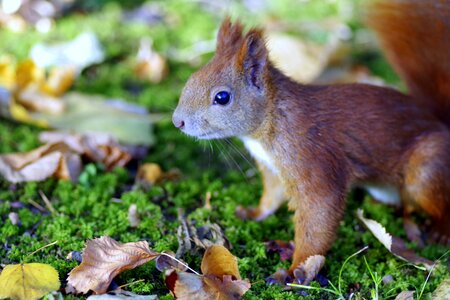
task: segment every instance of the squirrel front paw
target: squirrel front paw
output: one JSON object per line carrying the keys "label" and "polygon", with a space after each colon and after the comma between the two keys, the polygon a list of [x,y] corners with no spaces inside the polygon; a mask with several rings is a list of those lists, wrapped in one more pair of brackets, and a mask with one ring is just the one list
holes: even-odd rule
{"label": "squirrel front paw", "polygon": [[240,205],[236,208],[235,214],[240,218],[244,220],[248,220],[261,221],[265,219],[269,216],[275,211],[271,210],[263,210],[259,208],[261,207],[244,207]]}
{"label": "squirrel front paw", "polygon": [[294,279],[294,283],[305,285],[309,285],[317,276],[322,268],[325,262],[325,257],[321,255],[314,255],[307,258],[304,262],[290,268],[290,272],[292,272]]}

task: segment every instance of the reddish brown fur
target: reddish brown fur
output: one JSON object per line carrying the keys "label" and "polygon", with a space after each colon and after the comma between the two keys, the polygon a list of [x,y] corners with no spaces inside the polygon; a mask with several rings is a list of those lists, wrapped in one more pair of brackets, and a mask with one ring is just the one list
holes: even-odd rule
{"label": "reddish brown fur", "polygon": [[[432,97],[439,109],[438,115],[434,106],[391,89],[361,84],[322,86],[301,85],[286,77],[269,62],[261,30],[252,30],[243,37],[241,24],[232,25],[227,18],[219,32],[217,53],[211,62],[193,76],[186,85],[174,116],[174,121],[185,120],[188,125],[184,132],[204,138],[217,138],[233,135],[250,137],[259,142],[274,162],[278,175],[263,165],[259,166],[264,176],[264,191],[259,208],[242,212],[245,216],[260,219],[270,209],[278,207],[282,201],[282,196],[270,199],[270,195],[275,195],[280,181],[290,202],[289,207],[294,210],[295,236],[296,247],[291,272],[312,255],[325,254],[330,247],[344,211],[346,194],[353,185],[370,182],[396,186],[401,192],[403,203],[407,209],[419,209],[427,213],[444,228],[450,228],[450,202],[450,129],[438,118],[449,114],[450,95],[440,81],[450,75],[449,59],[443,62],[440,71],[423,66],[415,53],[399,42],[399,46],[386,42],[396,67],[405,78],[415,95]],[[409,34],[409,45],[421,45],[423,37],[405,25],[407,21],[395,11],[403,8],[403,2],[395,1],[391,3],[380,2],[371,8],[382,23],[376,26],[383,40],[389,41]],[[436,39],[447,38],[436,33],[427,38],[426,64],[436,66],[444,53],[450,53],[450,46]],[[218,86],[228,86],[236,99],[228,106],[218,107],[211,104],[211,93]],[[424,75],[416,73],[409,58],[423,68]],[[448,32],[450,23],[438,23],[447,28],[440,32]],[[204,137],[202,131],[214,131]],[[433,10],[429,12],[430,19],[435,14]]]}
{"label": "reddish brown fur", "polygon": [[421,0],[409,0],[407,1],[374,1],[365,9],[368,13],[366,20],[370,27],[376,31],[389,60],[396,70],[405,81],[409,88],[411,94],[420,98],[432,108],[438,117],[450,126],[450,45],[450,0],[444,0],[427,1]]}

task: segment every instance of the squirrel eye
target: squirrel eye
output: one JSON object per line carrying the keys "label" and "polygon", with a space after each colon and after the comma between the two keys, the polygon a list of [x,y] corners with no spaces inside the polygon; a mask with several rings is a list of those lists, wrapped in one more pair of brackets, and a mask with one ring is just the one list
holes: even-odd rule
{"label": "squirrel eye", "polygon": [[230,93],[226,91],[220,91],[215,95],[213,104],[225,105],[229,103],[231,96],[230,98]]}

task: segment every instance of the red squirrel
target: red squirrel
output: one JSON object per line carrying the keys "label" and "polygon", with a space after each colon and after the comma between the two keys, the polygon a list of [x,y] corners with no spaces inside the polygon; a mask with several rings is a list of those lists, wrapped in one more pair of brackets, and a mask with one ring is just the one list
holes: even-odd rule
{"label": "red squirrel", "polygon": [[257,162],[263,177],[264,190],[258,207],[238,210],[241,216],[261,220],[274,212],[287,198],[290,209],[294,210],[295,246],[292,265],[286,273],[291,275],[304,264],[308,257],[315,255],[325,255],[333,241],[345,208],[346,193],[354,186],[363,186],[376,198],[389,202],[401,201],[405,211],[422,210],[431,217],[441,241],[448,244],[450,233],[450,1],[418,0],[384,0],[371,3],[368,10],[368,24],[377,34],[390,62],[407,84],[410,94],[406,95],[390,88],[361,84],[352,84],[321,86],[300,84],[287,77],[269,60],[262,29],[254,28],[245,33],[242,24],[225,19],[218,32],[216,53],[209,63],[191,76],[183,90],[177,107],[173,115],[173,124],[187,134],[202,139],[239,137]]}

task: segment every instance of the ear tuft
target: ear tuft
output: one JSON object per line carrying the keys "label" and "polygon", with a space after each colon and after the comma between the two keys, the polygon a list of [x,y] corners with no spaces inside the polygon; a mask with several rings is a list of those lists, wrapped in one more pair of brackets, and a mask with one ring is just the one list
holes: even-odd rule
{"label": "ear tuft", "polygon": [[267,63],[268,57],[267,59],[268,54],[263,35],[263,31],[260,29],[252,29],[245,35],[244,41],[238,54],[237,61],[237,69],[242,71],[245,75],[249,83],[250,84],[259,89],[263,89],[264,78],[263,78],[265,67]]}
{"label": "ear tuft", "polygon": [[220,53],[224,53],[228,49],[234,49],[238,43],[239,44],[243,37],[242,32],[243,34],[243,26],[238,20],[232,23],[230,18],[231,17],[227,16],[222,23],[218,33],[217,40],[216,52],[220,54]]}

